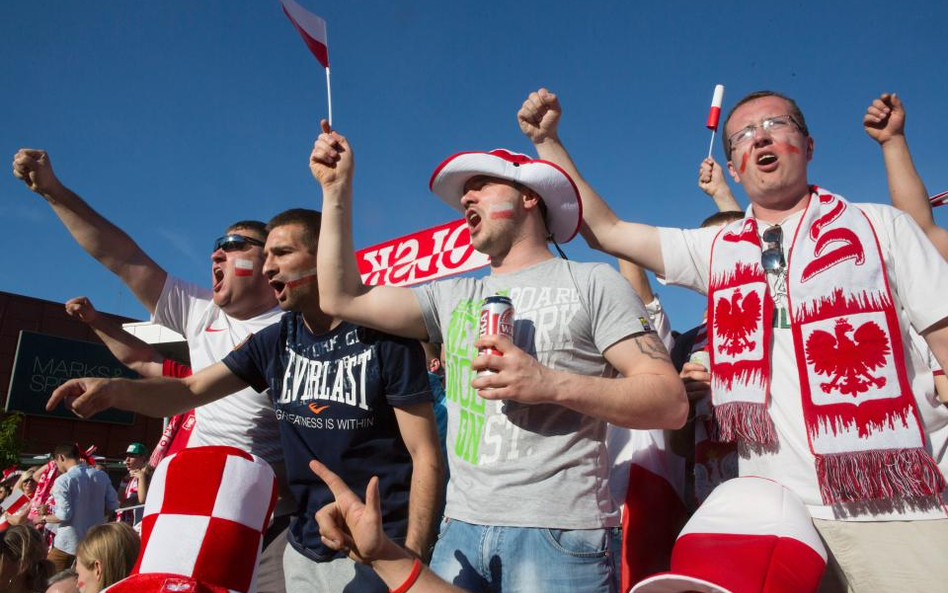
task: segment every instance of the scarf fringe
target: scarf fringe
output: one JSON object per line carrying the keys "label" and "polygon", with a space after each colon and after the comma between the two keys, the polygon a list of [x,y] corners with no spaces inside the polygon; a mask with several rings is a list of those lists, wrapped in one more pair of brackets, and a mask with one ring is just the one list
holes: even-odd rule
{"label": "scarf fringe", "polygon": [[776,429],[769,415],[765,404],[739,401],[714,406],[713,414],[714,420],[711,424],[710,439],[720,442],[734,442],[739,439],[755,443],[768,445],[777,443]]}
{"label": "scarf fringe", "polygon": [[944,477],[934,459],[922,448],[859,451],[816,456],[816,469],[819,480],[822,499],[826,505],[895,498],[915,498],[939,495],[945,487]]}

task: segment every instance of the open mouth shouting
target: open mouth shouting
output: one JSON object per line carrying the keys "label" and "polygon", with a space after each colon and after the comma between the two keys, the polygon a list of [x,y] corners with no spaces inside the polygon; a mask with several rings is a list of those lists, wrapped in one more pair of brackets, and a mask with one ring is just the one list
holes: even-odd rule
{"label": "open mouth shouting", "polygon": [[465,217],[470,230],[473,233],[478,227],[481,221],[480,215],[476,213],[472,208],[466,212]]}
{"label": "open mouth shouting", "polygon": [[223,283],[224,277],[224,271],[222,265],[214,265],[212,268],[213,283],[212,288],[213,292],[219,292]]}
{"label": "open mouth shouting", "polygon": [[269,283],[274,292],[274,296],[276,297],[278,301],[283,300],[286,287],[286,283],[282,281],[275,279],[271,279]]}
{"label": "open mouth shouting", "polygon": [[769,150],[763,150],[765,151],[758,152],[755,160],[758,170],[766,172],[772,171],[777,168],[778,156],[773,152]]}

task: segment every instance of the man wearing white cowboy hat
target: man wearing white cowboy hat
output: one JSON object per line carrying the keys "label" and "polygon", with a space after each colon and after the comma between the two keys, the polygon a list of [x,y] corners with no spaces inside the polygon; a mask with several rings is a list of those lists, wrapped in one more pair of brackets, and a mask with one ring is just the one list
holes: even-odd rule
{"label": "man wearing white cowboy hat", "polygon": [[948,528],[943,451],[934,451],[928,434],[936,423],[944,424],[948,411],[935,398],[925,363],[911,353],[909,328],[919,331],[943,367],[948,363],[948,300],[948,265],[907,214],[880,204],[855,204],[807,181],[807,170],[815,148],[801,110],[791,98],[771,91],[752,93],[737,103],[725,121],[724,147],[731,176],[744,187],[751,204],[744,218],[719,229],[676,230],[621,221],[579,174],[556,134],[561,111],[557,97],[544,89],[530,95],[517,115],[522,129],[541,154],[573,174],[587,207],[584,232],[592,245],[651,269],[667,282],[708,294],[708,333],[714,418],[721,440],[739,442],[739,473],[778,480],[803,498],[831,554],[829,575],[851,591],[939,591],[948,579],[948,566],[940,557],[948,542]]}
{"label": "man wearing white cowboy hat", "polygon": [[[453,208],[465,214],[474,247],[491,257],[491,276],[446,280],[416,289],[363,285],[355,263],[351,231],[352,153],[346,140],[324,124],[309,163],[323,189],[324,219],[318,254],[321,304],[330,314],[398,335],[445,344],[450,480],[444,520],[431,564],[433,570],[451,583],[472,591],[616,591],[619,512],[610,495],[604,438],[607,423],[639,428],[679,428],[688,412],[683,387],[660,341],[648,325],[644,308],[624,278],[605,264],[578,264],[555,258],[547,246],[548,238],[564,243],[576,235],[581,219],[581,204],[573,181],[557,166],[503,150],[455,154],[442,163],[431,178],[430,189]],[[508,295],[515,309],[514,341],[498,336],[478,337],[478,319],[485,296]],[[478,349],[496,348],[502,355],[478,355]],[[475,372],[494,371],[475,379]]]}

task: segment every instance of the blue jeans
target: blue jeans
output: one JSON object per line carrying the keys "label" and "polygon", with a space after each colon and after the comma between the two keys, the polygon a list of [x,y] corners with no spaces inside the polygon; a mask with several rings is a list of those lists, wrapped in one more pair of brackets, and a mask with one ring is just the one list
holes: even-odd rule
{"label": "blue jeans", "polygon": [[439,537],[430,565],[431,570],[446,581],[473,593],[577,593],[617,593],[619,589],[619,556],[621,548],[621,530],[617,528],[570,530],[476,525],[447,518],[442,521]]}

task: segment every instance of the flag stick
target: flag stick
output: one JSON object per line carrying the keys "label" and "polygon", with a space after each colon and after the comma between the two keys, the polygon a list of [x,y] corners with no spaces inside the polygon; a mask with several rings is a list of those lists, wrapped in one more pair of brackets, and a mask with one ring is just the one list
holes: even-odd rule
{"label": "flag stick", "polygon": [[709,145],[708,158],[711,158],[712,154],[715,135],[716,130],[712,129],[711,140]]}
{"label": "flag stick", "polygon": [[331,88],[330,83],[330,69],[328,66],[325,68],[326,74],[327,91],[328,103],[328,121],[331,128],[333,122],[332,113]]}

